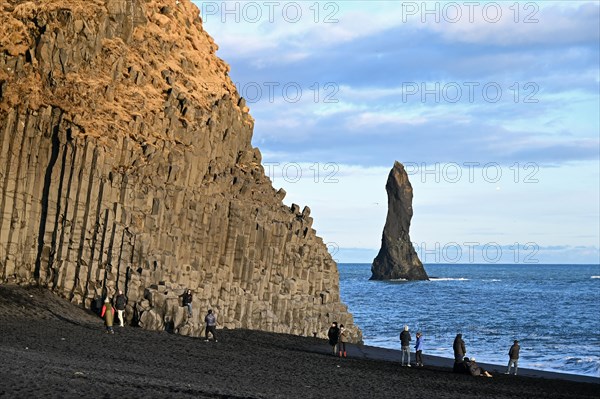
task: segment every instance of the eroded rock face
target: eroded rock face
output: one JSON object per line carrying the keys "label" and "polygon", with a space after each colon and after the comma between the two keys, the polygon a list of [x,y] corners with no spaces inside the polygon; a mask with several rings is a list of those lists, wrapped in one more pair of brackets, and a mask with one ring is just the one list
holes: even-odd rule
{"label": "eroded rock face", "polygon": [[428,277],[415,251],[409,236],[410,223],[413,215],[412,203],[413,195],[413,190],[403,165],[396,161],[388,177],[386,188],[388,199],[388,212],[382,238],[382,246],[372,265],[372,280],[404,279],[409,280],[428,280]]}
{"label": "eroded rock face", "polygon": [[[283,206],[284,190],[276,191],[265,175],[259,150],[250,146],[254,121],[227,74],[229,67],[215,55],[217,46],[203,29],[197,8],[189,1],[129,0],[15,1],[0,4],[0,282],[43,285],[75,303],[91,308],[98,297],[112,296],[121,288],[129,298],[126,317],[149,329],[171,328],[184,335],[200,335],[206,309],[213,308],[222,327],[247,328],[324,337],[331,321],[336,320],[350,326],[354,342],[362,339],[339,295],[338,268],[312,226],[309,208]],[[188,320],[178,297],[186,287],[194,291],[194,316]]]}

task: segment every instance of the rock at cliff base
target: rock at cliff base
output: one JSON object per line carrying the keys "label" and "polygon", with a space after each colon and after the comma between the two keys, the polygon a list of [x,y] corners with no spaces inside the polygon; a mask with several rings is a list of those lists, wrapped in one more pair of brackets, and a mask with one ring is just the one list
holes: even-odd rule
{"label": "rock at cliff base", "polygon": [[413,190],[403,165],[396,161],[389,175],[386,186],[388,198],[388,212],[382,238],[382,246],[372,265],[372,280],[389,280],[394,279],[417,280],[428,280],[428,277],[410,239],[409,232],[410,224],[413,213],[412,203],[413,195]]}

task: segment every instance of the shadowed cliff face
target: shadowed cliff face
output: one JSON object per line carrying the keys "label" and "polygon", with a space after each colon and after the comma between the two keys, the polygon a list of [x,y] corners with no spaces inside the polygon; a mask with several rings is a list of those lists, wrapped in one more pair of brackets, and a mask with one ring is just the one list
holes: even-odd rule
{"label": "shadowed cliff face", "polygon": [[[338,268],[312,226],[309,207],[283,206],[284,190],[276,191],[265,175],[259,150],[251,146],[253,119],[228,76],[229,67],[215,55],[217,46],[203,29],[197,8],[188,1],[131,0],[115,1],[104,0],[78,1],[4,1],[0,6],[0,282],[43,285],[75,303],[91,308],[97,299],[123,289],[129,298],[126,318],[150,329],[165,329],[165,323],[184,335],[200,335],[204,313],[209,307],[216,311],[221,326],[249,328],[296,334],[324,336],[332,320],[352,326],[352,317],[340,300]],[[186,287],[193,290],[193,317],[188,319],[178,297]],[[360,330],[351,326],[354,341],[360,340]]]}
{"label": "shadowed cliff face", "polygon": [[382,238],[382,246],[372,265],[372,280],[404,279],[409,280],[427,280],[428,277],[419,258],[413,247],[409,234],[410,224],[413,214],[412,204],[413,194],[412,187],[403,165],[396,161],[389,175],[386,186],[388,198],[388,212]]}

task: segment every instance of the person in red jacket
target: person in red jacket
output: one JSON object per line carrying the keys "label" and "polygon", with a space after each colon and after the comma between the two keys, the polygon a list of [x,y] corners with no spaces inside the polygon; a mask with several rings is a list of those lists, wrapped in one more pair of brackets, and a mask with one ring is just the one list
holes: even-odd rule
{"label": "person in red jacket", "polygon": [[114,309],[111,304],[109,298],[107,297],[104,302],[104,306],[102,308],[101,317],[105,318],[106,332],[109,333],[114,334],[113,326],[114,318]]}

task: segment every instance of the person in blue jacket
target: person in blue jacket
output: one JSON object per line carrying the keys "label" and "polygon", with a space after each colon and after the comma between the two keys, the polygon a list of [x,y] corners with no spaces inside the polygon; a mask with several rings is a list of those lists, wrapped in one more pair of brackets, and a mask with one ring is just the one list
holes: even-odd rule
{"label": "person in blue jacket", "polygon": [[419,367],[423,367],[422,353],[423,347],[423,336],[421,332],[417,332],[416,337],[416,343],[414,347],[415,348],[416,360],[416,366]]}

